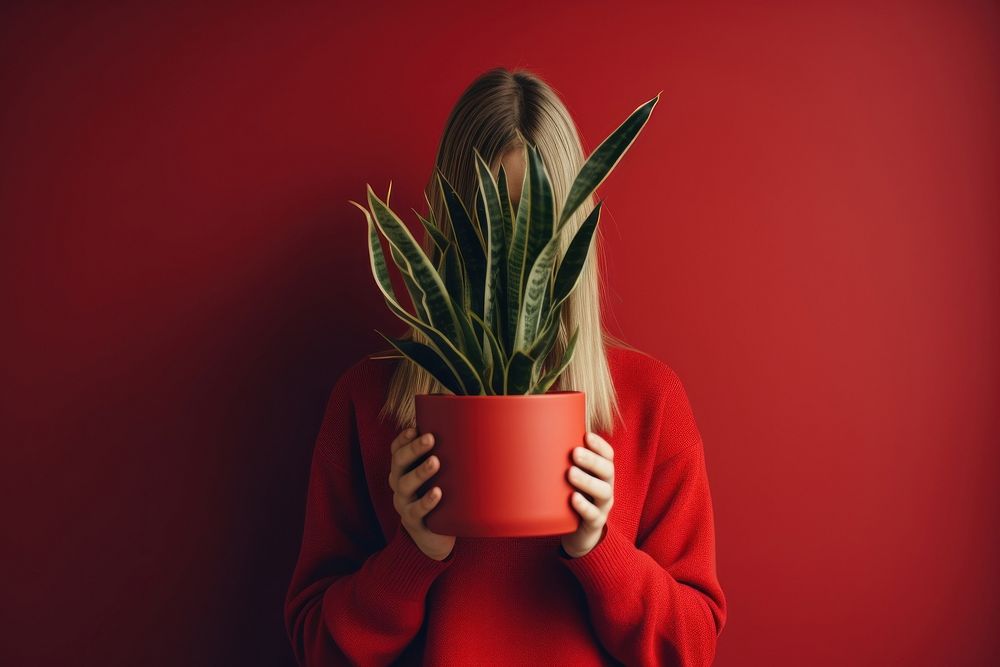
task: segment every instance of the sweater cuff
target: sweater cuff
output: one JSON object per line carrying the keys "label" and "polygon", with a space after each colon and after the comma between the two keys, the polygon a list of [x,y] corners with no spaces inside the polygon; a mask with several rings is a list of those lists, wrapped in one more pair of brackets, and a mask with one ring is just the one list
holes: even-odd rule
{"label": "sweater cuff", "polygon": [[569,557],[560,545],[560,560],[577,578],[587,590],[605,590],[612,591],[628,585],[628,580],[636,570],[633,565],[638,547],[616,528],[616,523],[606,522],[602,539],[591,550],[582,556],[575,558]]}
{"label": "sweater cuff", "polygon": [[410,600],[422,600],[435,579],[454,562],[454,548],[447,558],[440,561],[428,556],[418,547],[404,527],[399,522],[396,531],[383,549],[374,556],[369,578],[374,594],[380,598],[402,598]]}

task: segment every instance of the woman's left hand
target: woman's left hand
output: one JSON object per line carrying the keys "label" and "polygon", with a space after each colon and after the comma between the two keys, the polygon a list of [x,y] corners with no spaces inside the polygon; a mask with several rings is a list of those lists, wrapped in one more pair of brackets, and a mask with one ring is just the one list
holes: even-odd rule
{"label": "woman's left hand", "polygon": [[573,451],[572,457],[575,465],[570,468],[568,477],[572,485],[578,490],[573,493],[571,503],[582,519],[577,531],[561,536],[562,548],[571,556],[575,558],[583,556],[596,546],[601,540],[609,512],[613,505],[614,469],[613,461],[614,451],[609,443],[594,432],[587,432],[585,439],[588,448],[576,447]]}

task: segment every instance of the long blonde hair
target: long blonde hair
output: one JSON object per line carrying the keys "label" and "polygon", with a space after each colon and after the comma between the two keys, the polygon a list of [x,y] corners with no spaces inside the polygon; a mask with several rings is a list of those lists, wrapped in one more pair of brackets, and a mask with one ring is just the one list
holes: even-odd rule
{"label": "long blonde hair", "polygon": [[[516,131],[538,147],[551,181],[558,219],[568,191],[586,159],[574,121],[553,88],[535,74],[522,68],[512,70],[496,67],[480,75],[463,92],[450,113],[437,151],[436,164],[466,204],[473,203],[478,188],[472,148],[476,148],[497,175],[502,157],[511,149],[524,148]],[[604,345],[636,349],[604,330],[601,314],[602,285],[599,274],[601,224],[594,237],[595,255],[588,258],[575,289],[563,305],[560,328],[551,353],[541,365],[544,372],[559,362],[574,327],[580,327],[573,358],[557,380],[556,389],[583,391],[586,395],[586,429],[611,433],[615,413],[620,414],[616,392],[611,376]],[[452,393],[423,368],[403,357],[395,368],[379,418],[391,417],[400,430],[415,425],[414,396],[423,393]],[[441,223],[447,215],[433,170],[425,191],[435,221],[446,237],[451,238],[450,226]],[[575,233],[595,205],[592,195],[573,214],[560,234],[559,253],[561,257]],[[427,233],[420,242],[427,256],[437,265],[439,252]],[[427,336],[412,326],[402,338],[428,343]],[[520,191],[520,183],[510,184],[512,193]],[[399,355],[391,348],[382,352]]]}

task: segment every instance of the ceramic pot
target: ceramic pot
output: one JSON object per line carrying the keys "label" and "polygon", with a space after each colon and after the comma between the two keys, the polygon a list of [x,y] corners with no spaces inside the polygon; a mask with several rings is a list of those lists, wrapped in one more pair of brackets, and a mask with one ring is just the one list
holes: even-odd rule
{"label": "ceramic pot", "polygon": [[574,488],[567,477],[574,447],[585,446],[585,394],[580,391],[552,391],[544,394],[471,396],[437,393],[414,396],[417,433],[432,433],[436,443],[424,458],[434,454],[440,462],[439,470],[418,489],[418,496],[437,485],[444,491],[441,500],[425,517],[425,526],[437,534],[474,537],[548,536],[569,533],[578,529],[580,518],[570,503]]}

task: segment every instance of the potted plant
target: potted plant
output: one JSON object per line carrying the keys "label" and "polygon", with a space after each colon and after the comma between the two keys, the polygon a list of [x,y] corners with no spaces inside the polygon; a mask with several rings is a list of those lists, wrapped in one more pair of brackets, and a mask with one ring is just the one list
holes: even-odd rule
{"label": "potted plant", "polygon": [[[573,448],[584,443],[586,395],[582,392],[549,390],[572,358],[579,330],[573,330],[561,359],[543,375],[543,365],[556,341],[564,302],[574,290],[589,254],[603,202],[599,201],[574,234],[563,255],[559,256],[559,234],[569,219],[604,180],[646,124],[660,93],[637,109],[591,154],[576,176],[557,218],[551,183],[538,149],[520,135],[526,154],[526,168],[517,210],[512,210],[503,166],[495,177],[478,150],[474,150],[478,187],[473,213],[438,168],[434,178],[446,205],[450,238],[442,232],[430,209],[428,219],[416,214],[441,254],[436,267],[399,217],[367,186],[368,209],[351,200],[367,218],[369,252],[373,274],[391,312],[424,334],[430,343],[382,336],[403,356],[425,369],[451,392],[415,395],[416,431],[433,433],[440,469],[429,481],[443,489],[442,501],[424,518],[429,529],[440,534],[464,536],[523,536],[563,534],[577,530],[579,518],[569,501],[574,490],[566,476]],[[400,305],[391,282],[379,235],[385,236],[416,312],[412,314]]]}

